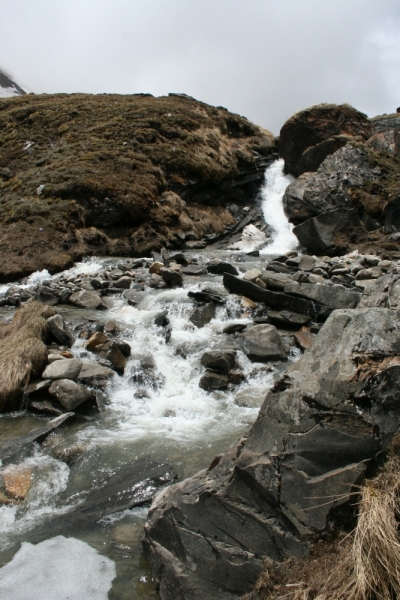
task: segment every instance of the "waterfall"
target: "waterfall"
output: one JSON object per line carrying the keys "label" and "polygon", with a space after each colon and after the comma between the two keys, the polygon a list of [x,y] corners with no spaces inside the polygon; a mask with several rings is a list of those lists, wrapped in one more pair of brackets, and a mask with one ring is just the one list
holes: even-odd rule
{"label": "waterfall", "polygon": [[265,221],[270,225],[273,230],[272,242],[261,250],[261,255],[274,255],[283,254],[295,248],[298,244],[298,240],[292,231],[293,225],[290,224],[283,208],[283,196],[287,187],[295,179],[290,175],[284,175],[284,160],[282,159],[276,161],[267,168],[265,175],[266,182],[262,191],[262,205]]}

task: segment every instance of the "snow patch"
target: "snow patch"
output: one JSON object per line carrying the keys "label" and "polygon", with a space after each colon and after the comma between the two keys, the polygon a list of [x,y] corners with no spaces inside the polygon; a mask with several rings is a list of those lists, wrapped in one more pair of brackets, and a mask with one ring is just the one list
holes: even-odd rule
{"label": "snow patch", "polygon": [[116,575],[116,569],[114,561],[100,554],[93,548],[87,544],[74,538],[66,538],[62,536],[58,536],[35,545],[24,542],[10,563],[0,569],[0,597],[10,600],[108,600],[108,592]]}

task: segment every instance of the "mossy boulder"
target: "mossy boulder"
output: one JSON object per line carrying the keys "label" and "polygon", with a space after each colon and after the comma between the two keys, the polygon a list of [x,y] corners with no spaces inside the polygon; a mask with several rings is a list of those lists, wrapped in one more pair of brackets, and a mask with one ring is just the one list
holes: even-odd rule
{"label": "mossy boulder", "polygon": [[242,117],[183,96],[153,97],[145,94],[128,96],[110,95],[59,94],[55,95],[30,95],[0,100],[0,249],[3,259],[0,268],[0,281],[8,281],[43,268],[53,272],[63,269],[84,255],[144,255],[162,246],[174,246],[178,232],[190,232],[199,238],[208,233],[219,233],[234,222],[224,204],[238,200],[249,192],[255,195],[262,179],[266,158],[276,151],[274,136]]}
{"label": "mossy boulder", "polygon": [[361,141],[366,140],[373,134],[373,125],[366,115],[360,112],[349,105],[319,104],[296,113],[286,121],[281,130],[279,143],[280,153],[284,159],[286,172],[296,176],[308,171],[316,171],[325,158],[346,144],[349,140],[349,136],[356,137]]}

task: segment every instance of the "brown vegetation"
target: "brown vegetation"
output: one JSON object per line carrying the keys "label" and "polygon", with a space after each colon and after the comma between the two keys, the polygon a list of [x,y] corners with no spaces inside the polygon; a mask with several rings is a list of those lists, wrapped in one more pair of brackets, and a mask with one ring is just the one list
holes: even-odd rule
{"label": "brown vegetation", "polygon": [[46,319],[55,314],[55,308],[32,301],[16,311],[11,323],[0,322],[0,412],[16,409],[21,396],[23,387],[27,385],[32,374],[40,375],[47,361],[47,349],[43,341],[47,332],[47,324]]}
{"label": "brown vegetation", "polygon": [[[230,213],[222,208],[215,218],[208,219],[209,210],[203,203],[216,205],[235,200],[240,194],[240,186],[235,188],[220,184],[258,170],[263,157],[269,156],[276,146],[273,136],[242,117],[188,98],[174,96],[157,98],[147,95],[122,96],[114,95],[32,95],[0,100],[0,249],[3,259],[0,268],[0,280],[7,281],[45,267],[54,272],[64,268],[83,255],[142,255],[163,245],[173,245],[178,231],[191,232],[194,237],[221,231],[233,221]],[[174,208],[166,201],[165,192],[173,192],[181,200]],[[209,222],[203,224],[202,213]]]}

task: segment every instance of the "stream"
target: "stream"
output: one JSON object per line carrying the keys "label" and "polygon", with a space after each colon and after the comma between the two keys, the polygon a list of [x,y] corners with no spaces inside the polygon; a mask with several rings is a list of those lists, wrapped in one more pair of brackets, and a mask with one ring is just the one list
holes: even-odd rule
{"label": "stream", "polygon": [[[45,594],[34,586],[38,576],[46,580],[52,598],[143,600],[158,597],[140,543],[148,506],[117,513],[87,528],[81,526],[65,531],[65,536],[52,534],[52,518],[66,513],[121,466],[140,460],[169,464],[182,479],[208,466],[216,455],[220,454],[245,433],[255,420],[265,394],[288,365],[279,362],[266,364],[251,362],[235,343],[235,337],[222,332],[228,322],[251,323],[250,314],[244,310],[239,296],[229,295],[225,304],[218,305],[215,318],[199,330],[188,320],[194,305],[187,292],[200,290],[207,285],[222,291],[222,276],[208,274],[199,276],[185,276],[183,287],[157,290],[149,287],[138,306],[129,306],[120,294],[110,298],[108,311],[90,311],[66,305],[56,309],[69,324],[82,317],[102,322],[112,319],[122,331],[122,339],[130,344],[132,352],[123,376],[115,375],[106,389],[111,402],[100,415],[84,415],[54,433],[21,464],[33,471],[32,486],[24,504],[0,505],[0,596],[13,600],[45,598]],[[184,253],[201,264],[212,259],[227,260],[241,272],[257,267],[261,269],[270,258],[294,249],[297,241],[283,211],[282,198],[285,188],[294,179],[283,174],[283,161],[278,161],[267,168],[262,200],[264,218],[274,231],[271,239],[260,251],[260,256],[242,261],[243,252],[251,251],[260,240],[244,235],[244,245],[239,249],[189,251]],[[237,360],[245,378],[241,384],[223,391],[208,392],[198,387],[203,370],[200,359],[205,350],[237,348]],[[0,441],[20,436],[50,419],[23,411],[0,415]],[[118,264],[119,258],[92,258],[69,269],[70,274],[86,273],[94,275],[105,266]],[[172,327],[172,337],[167,344],[153,318],[166,308]],[[79,452],[79,459],[69,465],[54,457],[71,448]],[[140,359],[150,356],[155,366],[151,377],[141,376]],[[86,358],[85,340],[77,338],[72,350],[74,356]],[[44,271],[30,277],[27,286],[51,277]],[[289,364],[299,358],[300,351],[292,347],[289,356]],[[20,590],[17,580],[31,582],[25,593]],[[0,309],[0,317],[9,319],[13,314],[10,310]],[[8,286],[0,286],[4,292]]]}

